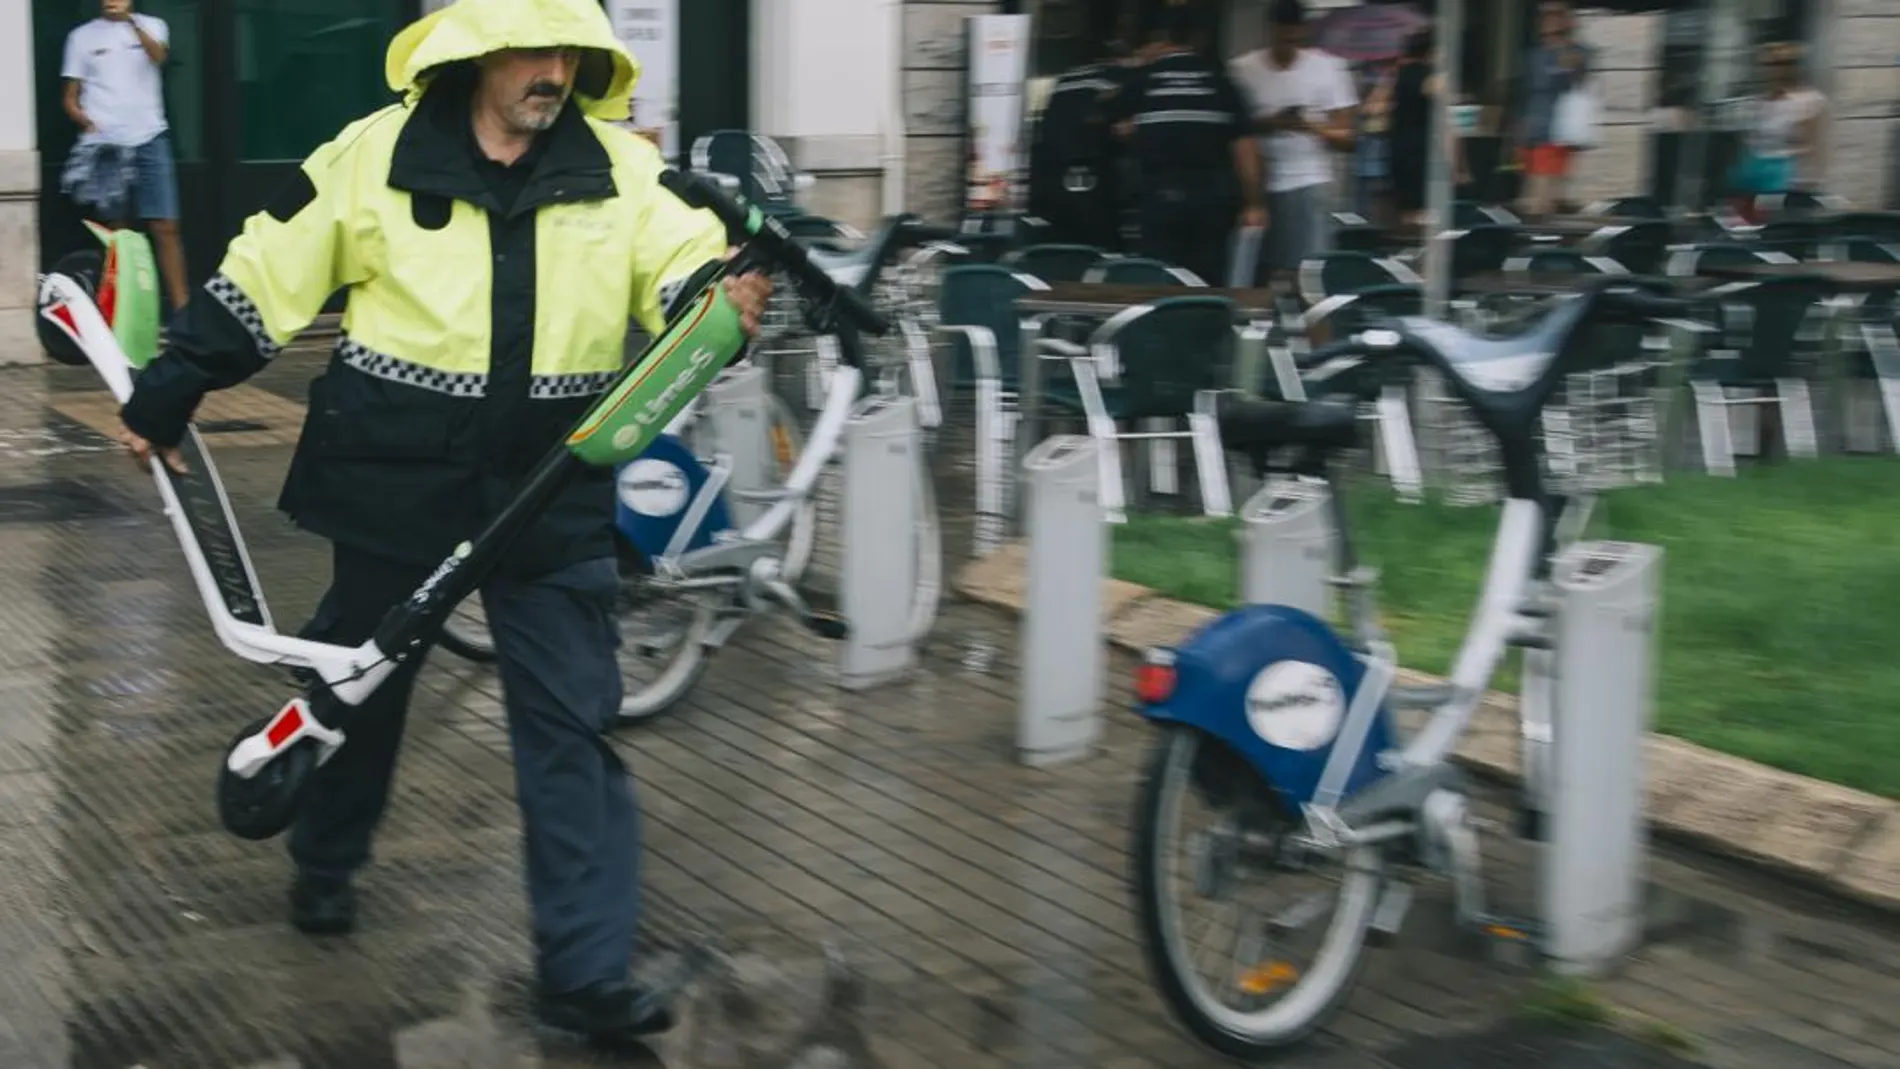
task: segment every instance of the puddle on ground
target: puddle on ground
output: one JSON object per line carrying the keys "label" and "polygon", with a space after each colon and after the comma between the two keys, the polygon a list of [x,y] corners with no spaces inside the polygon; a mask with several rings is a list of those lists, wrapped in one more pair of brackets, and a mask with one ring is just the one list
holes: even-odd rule
{"label": "puddle on ground", "polygon": [[1699,1069],[1698,1064],[1610,1030],[1569,1028],[1526,1021],[1512,1021],[1490,1031],[1450,1037],[1418,1038],[1381,1053],[1381,1058],[1396,1069],[1522,1069],[1533,1066],[1543,1069]]}

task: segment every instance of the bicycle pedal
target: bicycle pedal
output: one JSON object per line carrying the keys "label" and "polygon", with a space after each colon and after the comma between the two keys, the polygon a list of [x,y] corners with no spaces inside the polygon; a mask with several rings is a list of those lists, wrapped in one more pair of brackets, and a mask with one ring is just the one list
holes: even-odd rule
{"label": "bicycle pedal", "polygon": [[849,637],[850,631],[849,625],[841,615],[830,611],[813,609],[805,617],[805,625],[818,636],[829,640],[840,641]]}
{"label": "bicycle pedal", "polygon": [[1491,959],[1498,964],[1519,968],[1534,968],[1540,957],[1538,938],[1531,925],[1503,917],[1487,917],[1478,924],[1477,930]]}

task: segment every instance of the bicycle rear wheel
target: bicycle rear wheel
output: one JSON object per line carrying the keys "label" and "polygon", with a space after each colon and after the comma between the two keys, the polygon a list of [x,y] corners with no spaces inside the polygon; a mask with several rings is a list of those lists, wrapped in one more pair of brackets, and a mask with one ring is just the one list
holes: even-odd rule
{"label": "bicycle rear wheel", "polygon": [[[1229,1055],[1256,1059],[1298,1043],[1318,1029],[1337,1010],[1357,973],[1383,878],[1384,856],[1373,846],[1328,854],[1303,841],[1304,821],[1289,814],[1257,772],[1226,747],[1194,729],[1166,727],[1153,752],[1139,803],[1134,847],[1139,910],[1148,964],[1175,1016],[1202,1041]],[[1215,968],[1221,979],[1211,982],[1200,973],[1201,956],[1189,937],[1209,933],[1212,924],[1187,917],[1187,893],[1228,906],[1233,918],[1228,960]],[[1237,885],[1251,871],[1271,876],[1280,888],[1330,861],[1342,868],[1338,889],[1307,888],[1283,905],[1266,904]],[[1187,837],[1180,834],[1183,812],[1192,803],[1203,803],[1219,816],[1212,828]],[[1294,949],[1294,942],[1311,943],[1311,952]]]}

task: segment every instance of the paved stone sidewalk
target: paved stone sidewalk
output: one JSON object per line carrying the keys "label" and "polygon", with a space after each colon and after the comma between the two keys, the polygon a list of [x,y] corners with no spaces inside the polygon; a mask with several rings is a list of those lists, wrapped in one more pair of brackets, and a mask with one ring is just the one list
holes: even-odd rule
{"label": "paved stone sidewalk", "polygon": [[[1149,730],[1126,710],[1126,659],[1117,656],[1104,747],[1086,762],[1035,772],[1012,762],[1014,639],[1009,617],[974,605],[950,605],[918,674],[903,684],[856,696],[831,686],[831,648],[779,621],[762,621],[719,657],[688,708],[619,742],[638,778],[646,816],[648,917],[657,968],[693,932],[715,933],[730,962],[698,985],[680,1026],[643,1061],[606,1063],[526,1025],[524,908],[499,688],[492,671],[437,653],[421,679],[390,819],[364,883],[363,928],[344,941],[309,942],[283,925],[283,845],[244,843],[221,832],[212,813],[212,774],[227,738],[287,694],[284,674],[234,661],[212,638],[146,480],[85,425],[90,383],[79,372],[22,368],[0,379],[0,809],[0,1067],[417,1067],[623,1064],[774,1067],[1193,1066],[1226,1064],[1189,1040],[1163,1012],[1143,966],[1128,891],[1130,810]],[[1428,884],[1398,944],[1375,952],[1343,1015],[1286,1065],[1317,1069],[1678,1065],[1653,1041],[1678,1032],[1694,1038],[1693,1059],[1731,1067],[1900,1066],[1900,931],[1890,919],[1733,864],[1669,849],[1656,856],[1651,939],[1620,977],[1596,986],[1629,1033],[1564,1033],[1525,1017],[1535,977],[1478,953],[1450,931],[1446,889]],[[286,458],[274,398],[300,399],[313,362],[287,355],[234,411],[233,443],[211,440],[282,629],[298,626],[326,580],[323,549],[271,510]],[[1488,843],[1497,896],[1528,909],[1532,867],[1524,848]],[[953,476],[941,491],[946,504],[969,500]]]}

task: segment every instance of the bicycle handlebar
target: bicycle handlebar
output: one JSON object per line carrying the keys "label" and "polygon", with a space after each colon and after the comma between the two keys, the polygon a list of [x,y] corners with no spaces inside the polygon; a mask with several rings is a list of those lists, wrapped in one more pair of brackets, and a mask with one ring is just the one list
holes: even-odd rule
{"label": "bicycle handlebar", "polygon": [[840,285],[812,263],[806,251],[778,221],[716,187],[704,177],[670,168],[660,172],[659,183],[689,206],[711,211],[740,242],[754,250],[756,255],[782,266],[808,297],[829,306],[828,314],[846,319],[865,332],[881,336],[890,330],[889,320],[850,287]]}

